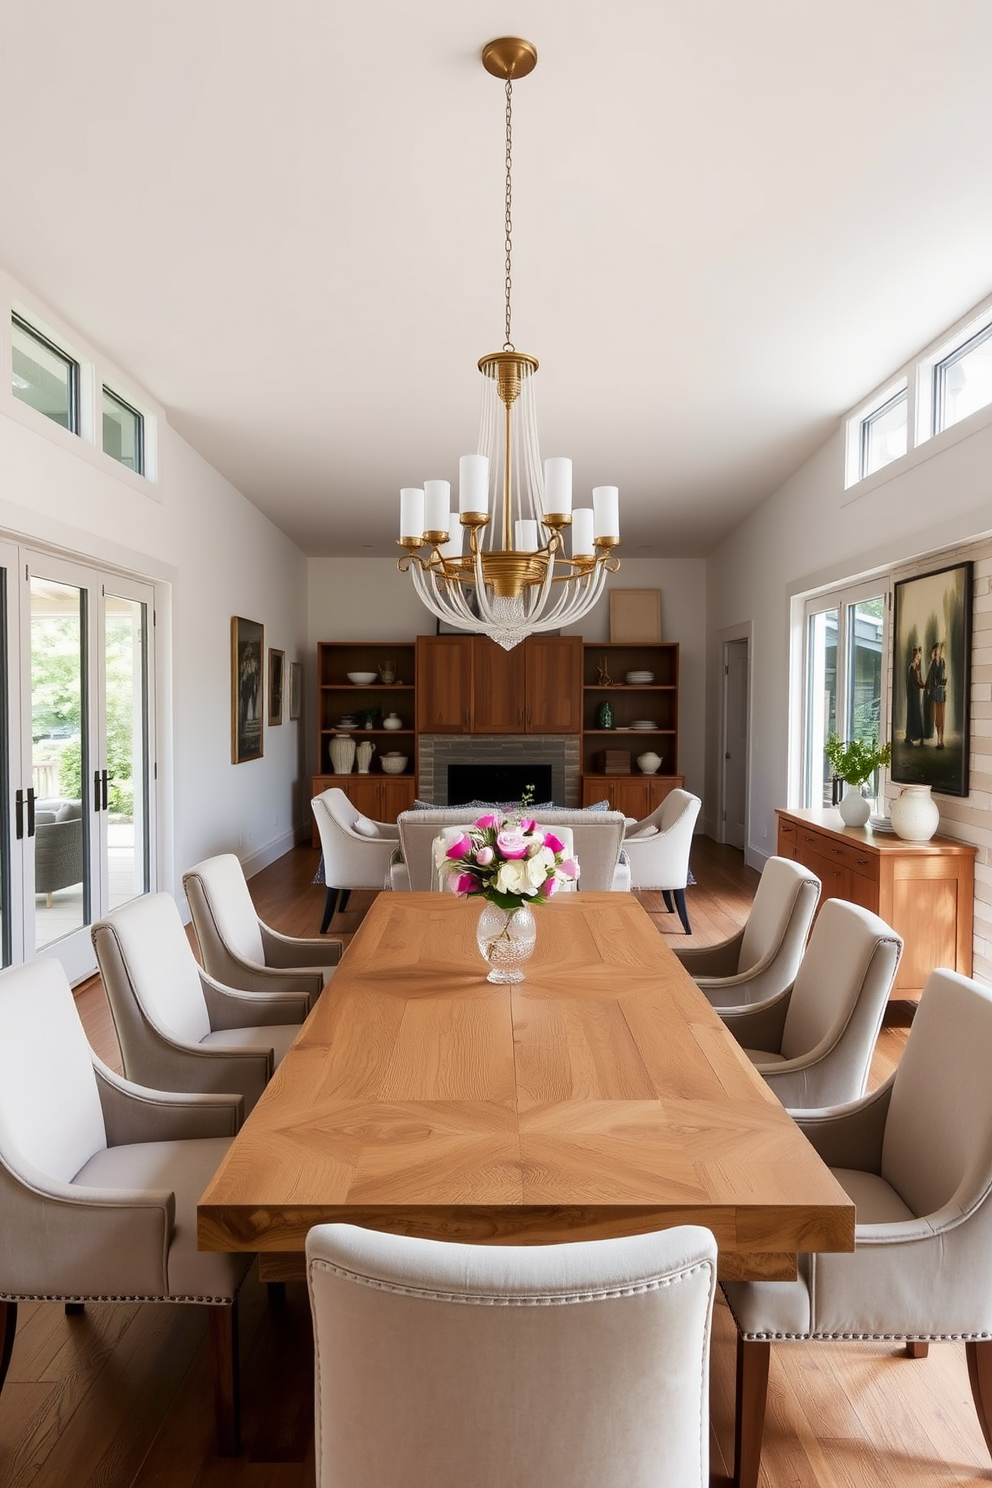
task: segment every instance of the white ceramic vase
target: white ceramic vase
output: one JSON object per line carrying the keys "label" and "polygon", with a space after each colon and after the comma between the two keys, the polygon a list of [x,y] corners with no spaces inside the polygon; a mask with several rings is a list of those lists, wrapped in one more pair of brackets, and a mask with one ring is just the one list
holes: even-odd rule
{"label": "white ceramic vase", "polygon": [[641,772],[647,774],[653,774],[658,771],[662,763],[662,757],[653,751],[649,751],[637,757],[637,763]]}
{"label": "white ceramic vase", "polygon": [[845,825],[852,827],[862,827],[867,823],[871,813],[871,808],[869,800],[861,794],[860,787],[848,784],[838,808]]}
{"label": "white ceramic vase", "polygon": [[329,752],[332,769],[337,774],[351,773],[354,765],[356,749],[355,739],[345,734],[337,734],[332,737],[329,748]]}
{"label": "white ceramic vase", "polygon": [[925,842],[932,838],[939,826],[939,809],[932,797],[930,785],[908,785],[903,788],[900,795],[891,803],[890,816],[893,831],[903,840]]}

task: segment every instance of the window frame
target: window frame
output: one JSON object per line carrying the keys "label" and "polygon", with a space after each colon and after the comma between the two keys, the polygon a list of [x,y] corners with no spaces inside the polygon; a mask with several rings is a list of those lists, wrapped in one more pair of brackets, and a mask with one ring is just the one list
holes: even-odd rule
{"label": "window frame", "polygon": [[[909,392],[906,380],[883,402],[861,417],[859,428],[859,480],[863,480],[885,468],[896,460],[902,458],[909,450]],[[869,443],[872,426],[879,420],[901,403],[906,405],[906,447],[903,452],[873,469],[868,468]]]}
{"label": "window frame", "polygon": [[961,341],[946,355],[933,362],[931,372],[931,438],[939,434],[992,405],[992,398],[952,423],[946,422],[946,379],[948,371],[981,345],[992,340],[992,312],[984,317],[984,323],[965,339]]}
{"label": "window frame", "polygon": [[[80,383],[80,362],[14,308],[9,311],[12,330],[16,328],[65,364],[69,371],[68,384],[69,402],[66,429],[68,433],[82,438]],[[11,389],[12,395],[18,402],[57,427],[63,427],[58,420],[38,409],[26,399],[19,398],[12,384]]]}
{"label": "window frame", "polygon": [[[145,416],[142,411],[129,402],[104,381],[101,385],[100,424],[100,446],[102,453],[119,465],[139,476],[145,476]],[[113,403],[134,417],[136,421],[135,463],[133,467],[127,465],[125,461],[107,451],[104,443],[102,419],[103,418],[103,398],[107,398]]]}

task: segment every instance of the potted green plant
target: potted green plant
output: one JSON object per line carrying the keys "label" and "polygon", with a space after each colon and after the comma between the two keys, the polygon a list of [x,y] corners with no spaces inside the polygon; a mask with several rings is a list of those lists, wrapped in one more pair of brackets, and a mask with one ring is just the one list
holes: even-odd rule
{"label": "potted green plant", "polygon": [[835,776],[845,782],[848,788],[839,805],[841,816],[847,826],[863,826],[869,819],[871,808],[861,789],[880,766],[887,766],[892,755],[889,742],[880,745],[874,737],[842,741],[838,735],[830,735],[824,747],[824,753]]}

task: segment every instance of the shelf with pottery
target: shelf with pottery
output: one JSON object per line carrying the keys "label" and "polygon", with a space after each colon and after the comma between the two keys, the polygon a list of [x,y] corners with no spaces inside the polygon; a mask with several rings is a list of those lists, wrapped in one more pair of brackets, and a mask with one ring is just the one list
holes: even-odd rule
{"label": "shelf with pottery", "polygon": [[[580,746],[583,805],[609,798],[611,806],[639,819],[654,810],[671,790],[685,782],[678,772],[678,723],[679,647],[677,643],[585,643],[583,650],[582,732]],[[607,768],[607,751],[629,755],[629,772],[619,773]]]}
{"label": "shelf with pottery", "polygon": [[927,841],[912,841],[870,827],[845,827],[838,808],[778,809],[778,855],[799,861],[818,875],[823,883],[820,905],[829,897],[847,899],[877,913],[904,938],[904,951],[890,999],[918,999],[930,970],[943,966],[967,976],[972,975],[975,846],[936,836]]}

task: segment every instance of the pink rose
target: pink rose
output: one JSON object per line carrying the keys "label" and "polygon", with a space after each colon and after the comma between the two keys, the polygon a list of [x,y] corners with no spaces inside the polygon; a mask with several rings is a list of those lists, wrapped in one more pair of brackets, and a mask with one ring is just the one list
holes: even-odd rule
{"label": "pink rose", "polygon": [[483,816],[476,820],[475,826],[482,829],[498,829],[502,827],[503,823],[503,816],[499,813],[491,813]]}
{"label": "pink rose", "polygon": [[550,832],[545,832],[544,837],[544,846],[548,847],[552,852],[556,853],[565,852],[564,843],[554,834]]}
{"label": "pink rose", "polygon": [[472,843],[469,837],[464,832],[461,836],[453,840],[446,850],[445,855],[448,859],[455,860],[459,859],[467,855],[471,851]]}
{"label": "pink rose", "polygon": [[556,871],[563,877],[572,880],[577,880],[579,876],[579,864],[572,858],[564,860],[558,867]]}
{"label": "pink rose", "polygon": [[556,876],[552,875],[547,878],[538,891],[537,897],[543,900],[548,900],[560,890],[560,881]]}
{"label": "pink rose", "polygon": [[520,831],[527,834],[533,833],[537,826],[535,819],[529,818],[520,818]]}
{"label": "pink rose", "polygon": [[493,860],[495,855],[494,850],[491,846],[485,845],[476,852],[475,857],[477,864],[482,867],[488,866]]}
{"label": "pink rose", "polygon": [[503,857],[508,860],[520,859],[526,857],[530,845],[521,832],[513,827],[499,831],[496,841],[496,845]]}
{"label": "pink rose", "polygon": [[449,883],[452,892],[461,897],[469,895],[478,891],[480,886],[472,874],[465,873],[450,876]]}

